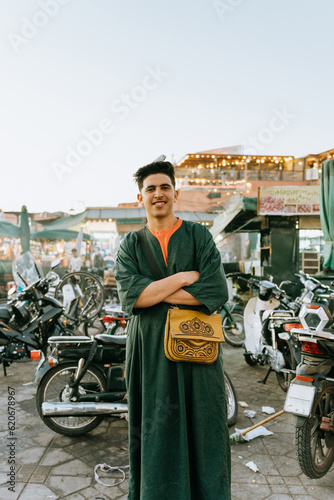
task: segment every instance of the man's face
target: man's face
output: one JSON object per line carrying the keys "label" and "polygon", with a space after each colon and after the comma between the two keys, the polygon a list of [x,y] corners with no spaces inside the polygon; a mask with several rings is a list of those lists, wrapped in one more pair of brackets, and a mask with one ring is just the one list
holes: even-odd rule
{"label": "man's face", "polygon": [[169,176],[161,173],[157,174],[153,174],[145,178],[143,182],[143,187],[140,194],[137,195],[137,199],[146,209],[148,216],[159,218],[163,218],[173,214],[174,201],[177,199],[178,193],[174,188],[171,180]]}

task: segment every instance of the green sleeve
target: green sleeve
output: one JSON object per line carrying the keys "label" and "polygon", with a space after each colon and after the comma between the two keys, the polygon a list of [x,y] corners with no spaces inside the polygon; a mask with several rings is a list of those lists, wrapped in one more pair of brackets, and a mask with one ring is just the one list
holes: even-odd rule
{"label": "green sleeve", "polygon": [[121,244],[117,254],[115,276],[117,283],[117,287],[122,309],[129,314],[139,314],[143,309],[133,308],[141,292],[153,281],[139,273],[139,265],[135,251],[136,243],[132,232],[130,234],[125,237]]}
{"label": "green sleeve", "polygon": [[228,297],[228,292],[226,280],[220,254],[214,242],[210,232],[205,228],[199,225],[195,232],[201,234],[196,234],[195,239],[196,243],[197,265],[197,269],[200,274],[200,278],[193,284],[183,288],[204,305],[203,312],[211,314],[222,306],[226,301]]}

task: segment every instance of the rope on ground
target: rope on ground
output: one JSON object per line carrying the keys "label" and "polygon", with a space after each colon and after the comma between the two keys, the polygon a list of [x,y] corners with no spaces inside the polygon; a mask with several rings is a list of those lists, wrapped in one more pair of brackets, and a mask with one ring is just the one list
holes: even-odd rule
{"label": "rope on ground", "polygon": [[[104,486],[111,487],[117,486],[118,485],[124,482],[126,476],[124,470],[121,469],[124,469],[129,468],[129,465],[123,466],[118,466],[113,467],[108,465],[108,464],[103,463],[105,464],[97,464],[94,469],[94,475],[96,482]],[[111,470],[117,470],[121,472],[122,474],[122,478],[120,481],[113,484],[107,484],[101,481],[98,475],[97,470],[100,468],[102,472],[108,472]]]}

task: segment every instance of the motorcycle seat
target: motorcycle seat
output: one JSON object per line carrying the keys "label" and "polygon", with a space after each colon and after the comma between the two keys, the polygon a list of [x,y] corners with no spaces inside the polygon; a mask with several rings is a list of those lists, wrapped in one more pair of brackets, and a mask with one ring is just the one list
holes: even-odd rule
{"label": "motorcycle seat", "polygon": [[1,306],[0,307],[0,319],[5,320],[10,320],[10,319],[12,315],[13,314],[10,306],[6,304]]}
{"label": "motorcycle seat", "polygon": [[102,334],[98,334],[94,337],[98,342],[98,343],[102,345],[109,346],[113,344],[116,344],[125,345],[127,336],[125,335],[116,335]]}

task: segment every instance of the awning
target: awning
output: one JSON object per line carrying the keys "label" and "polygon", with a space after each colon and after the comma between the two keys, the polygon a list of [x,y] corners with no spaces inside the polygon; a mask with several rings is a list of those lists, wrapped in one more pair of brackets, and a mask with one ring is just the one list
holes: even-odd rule
{"label": "awning", "polygon": [[[252,221],[256,218],[257,210],[257,198],[251,198],[243,197],[239,195],[235,195],[228,200],[224,205],[224,211],[215,218],[213,225],[210,230],[214,239],[221,233],[226,230],[229,225],[239,214],[243,214],[242,221],[240,218],[239,227],[248,225]],[[234,226],[231,231],[235,230]]]}
{"label": "awning", "polygon": [[5,236],[19,238],[20,236],[20,227],[14,225],[6,221],[1,221],[0,224],[0,236]]}
{"label": "awning", "polygon": [[41,224],[48,230],[68,229],[73,227],[79,224],[85,219],[87,215],[87,211],[85,211],[78,214],[58,219],[57,220],[50,223],[43,223],[43,221],[37,221]]}
{"label": "awning", "polygon": [[[31,239],[36,240],[44,239],[51,240],[59,240],[63,239],[67,241],[77,239],[79,233],[80,232],[66,229],[45,229],[31,234]],[[83,234],[83,240],[89,240],[92,238],[87,234]]]}

